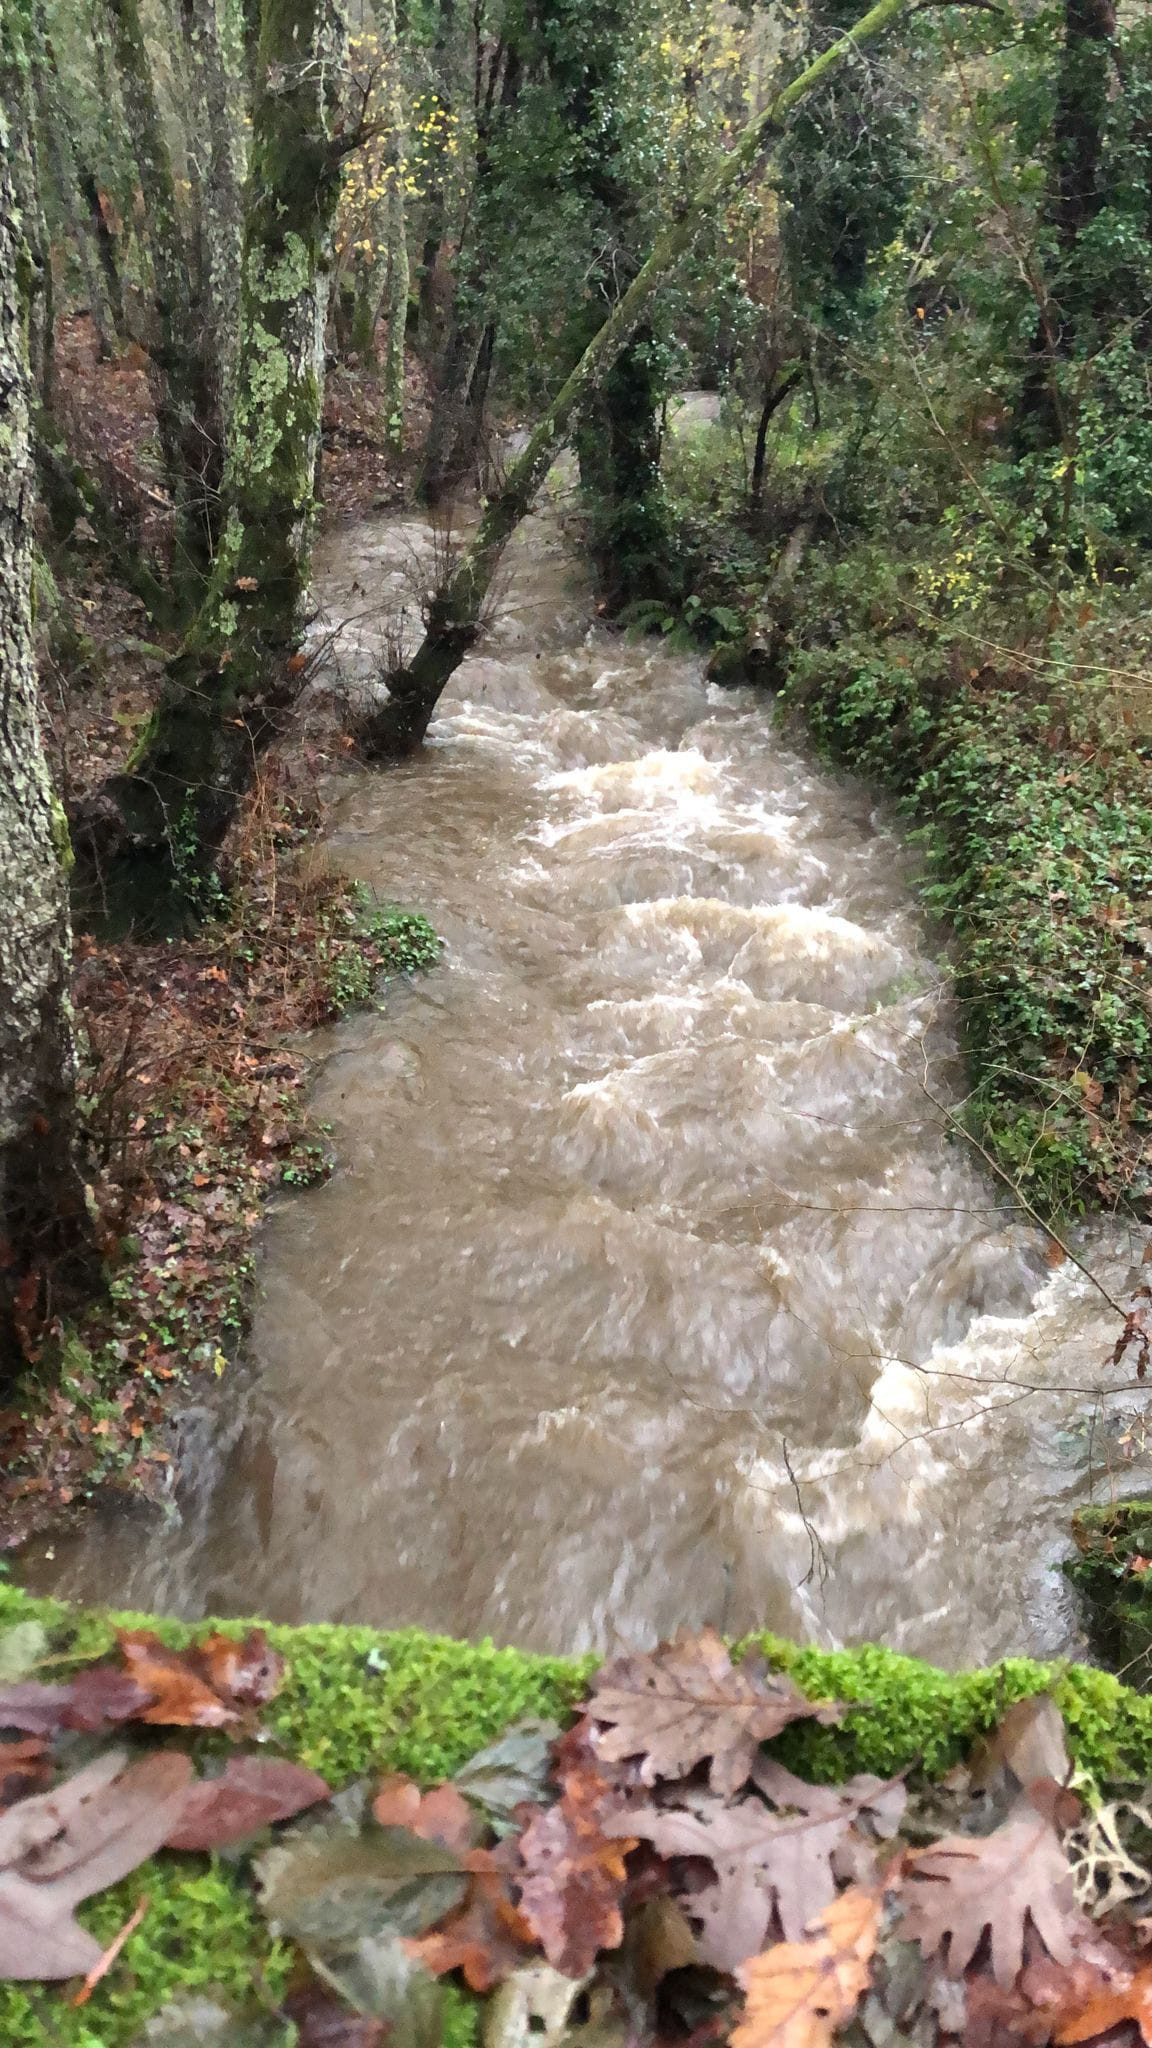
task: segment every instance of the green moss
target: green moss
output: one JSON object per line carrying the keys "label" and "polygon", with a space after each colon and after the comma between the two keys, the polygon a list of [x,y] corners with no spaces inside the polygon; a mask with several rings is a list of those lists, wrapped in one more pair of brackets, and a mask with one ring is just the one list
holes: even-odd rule
{"label": "green moss", "polygon": [[[551,1658],[402,1631],[320,1625],[268,1631],[290,1662],[287,1683],[265,1720],[287,1749],[339,1785],[358,1775],[399,1768],[429,1782],[449,1773],[510,1722],[529,1713],[563,1716],[580,1696],[596,1660]],[[1152,1777],[1152,1702],[1100,1671],[1011,1660],[989,1670],[952,1675],[873,1646],[827,1653],[764,1636],[755,1645],[813,1697],[847,1699],[855,1708],[837,1728],[795,1723],[778,1745],[782,1759],[817,1779],[838,1780],[861,1768],[888,1775],[910,1768],[937,1775],[958,1759],[976,1735],[992,1727],[1012,1701],[1054,1683],[1078,1761],[1102,1783]],[[102,1939],[110,1937],[147,1893],[149,1912],[107,1980],[79,2012],[53,1987],[0,1986],[0,2040],[16,2048],[125,2048],[148,2015],[180,1993],[216,1988],[233,2004],[273,1999],[284,1983],[290,1959],[284,1947],[271,1942],[239,1872],[223,1861],[168,1855],[82,1909],[82,1917]],[[0,1585],[0,1628],[34,1617],[49,1630],[52,1655],[68,1660],[98,1657],[111,1646],[116,1625],[151,1626],[176,1647],[198,1633],[192,1625],[150,1617],[77,1610]],[[463,1995],[451,2004],[448,2048],[471,2048],[476,2010]],[[238,1634],[249,1624],[229,1620],[217,1625]]]}
{"label": "green moss", "polygon": [[1140,1497],[1126,1501],[1082,1509],[1074,1518],[1073,1527],[1079,1554],[1065,1565],[1065,1572],[1082,1596],[1087,1629],[1095,1652],[1145,1687],[1152,1672],[1152,1575],[1145,1563],[1152,1554],[1152,1500]]}

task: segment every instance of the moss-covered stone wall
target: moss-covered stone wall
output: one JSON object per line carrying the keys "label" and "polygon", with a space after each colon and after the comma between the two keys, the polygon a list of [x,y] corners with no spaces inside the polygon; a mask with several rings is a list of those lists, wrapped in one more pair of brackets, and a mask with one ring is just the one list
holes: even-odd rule
{"label": "moss-covered stone wall", "polygon": [[[335,1788],[360,1775],[398,1768],[429,1782],[451,1773],[509,1723],[527,1714],[563,1715],[582,1692],[594,1661],[551,1658],[402,1631],[324,1625],[268,1631],[290,1667],[283,1690],[264,1716],[264,1724],[286,1753],[321,1771]],[[1103,1782],[1152,1779],[1152,1701],[1089,1666],[1054,1668],[1020,1658],[983,1671],[952,1675],[874,1646],[846,1652],[821,1652],[764,1636],[758,1645],[810,1695],[859,1703],[839,1728],[795,1724],[776,1746],[783,1761],[815,1779],[838,1780],[857,1770],[943,1772],[1017,1699],[1053,1684],[1078,1762]],[[146,1916],[106,1979],[83,2008],[69,2006],[66,1987],[0,1985],[0,2039],[6,2048],[120,2048],[135,2040],[147,2019],[175,1996],[213,1989],[239,2004],[282,1988],[292,1963],[288,1949],[270,1938],[238,1868],[226,1859],[166,1853],[80,1911],[96,1936],[109,1941],[146,1894]],[[147,1616],[81,1612],[0,1586],[0,1630],[33,1617],[50,1629],[52,1655],[68,1660],[99,1656],[110,1646],[115,1625],[152,1626],[172,1645],[184,1644],[198,1630]],[[452,2008],[451,2048],[465,2048],[475,2032],[475,2015],[463,1998]]]}

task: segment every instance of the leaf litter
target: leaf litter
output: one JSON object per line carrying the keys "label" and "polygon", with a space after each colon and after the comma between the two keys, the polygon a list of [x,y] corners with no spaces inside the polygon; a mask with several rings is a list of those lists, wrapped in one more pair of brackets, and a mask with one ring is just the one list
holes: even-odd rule
{"label": "leaf litter", "polygon": [[277,1937],[296,1946],[298,1968],[277,2011],[242,2014],[187,2000],[154,2017],[140,2042],[214,2040],[334,2048],[439,2048],[450,1982],[485,2001],[484,2048],[825,2048],[841,2032],[858,2048],[1023,2048],[1152,2040],[1152,1875],[1138,1859],[1148,1840],[1148,1795],[1107,1805],[1075,1782],[1061,1715],[1049,1694],[1017,1703],[942,1787],[859,1775],[838,1785],[809,1784],[766,1748],[793,1721],[841,1719],[845,1704],[810,1700],[756,1657],[735,1661],[712,1630],[607,1664],[567,1730],[529,1719],[507,1730],[444,1783],[430,1786],[394,1772],[336,1791],[300,1762],[250,1747],[285,1669],[261,1632],[211,1633],[181,1650],[142,1630],[119,1633],[114,1656],[54,1682],[49,1641],[29,1633],[0,1647],[0,1976],[73,1983],[77,2003],[130,1962],[148,1891],[106,1949],[76,1919],[76,1907],[161,1853],[228,1853]]}

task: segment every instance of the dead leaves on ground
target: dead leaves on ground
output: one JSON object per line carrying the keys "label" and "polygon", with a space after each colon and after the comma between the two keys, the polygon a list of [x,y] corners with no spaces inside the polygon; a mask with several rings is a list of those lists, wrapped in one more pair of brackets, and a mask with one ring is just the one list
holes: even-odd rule
{"label": "dead leaves on ground", "polygon": [[673,1642],[652,1653],[635,1653],[616,1660],[597,1673],[589,1705],[590,1717],[605,1726],[596,1740],[600,1756],[609,1762],[640,1756],[643,1783],[683,1776],[709,1758],[711,1790],[723,1797],[732,1797],[748,1779],[759,1748],[797,1718],[812,1717],[824,1723],[840,1720],[844,1710],[839,1705],[814,1703],[801,1694],[784,1674],[772,1673],[761,1658],[734,1667],[722,1638],[709,1628],[696,1638],[683,1630]]}
{"label": "dead leaves on ground", "polygon": [[[115,1657],[57,1680],[43,1641],[0,1642],[0,1874],[0,1977],[84,1978],[78,1997],[127,1966],[147,1893],[105,1951],[74,1917],[77,1906],[164,1847],[185,1854],[258,1851],[250,1873],[272,1931],[297,1945],[301,1972],[277,2013],[223,2038],[294,2041],[307,2048],[438,2048],[448,1977],[488,2000],[485,2048],[595,2048],[824,2048],[847,2027],[857,2048],[1031,2048],[1152,2038],[1152,1981],[1146,1925],[1130,1915],[1098,1926],[1084,1910],[1082,1839],[1094,1822],[1074,1793],[1061,1716],[1048,1697],[1018,1703],[945,1786],[917,1788],[861,1774],[839,1785],[812,1785],[762,1748],[792,1721],[835,1722],[847,1708],[811,1701],[756,1659],[735,1663],[712,1630],[606,1666],[568,1731],[530,1720],[505,1731],[449,1782],[427,1788],[396,1772],[338,1794],[303,1764],[219,1746],[258,1734],[257,1717],[285,1675],[262,1633],[210,1634],[187,1650],[133,1630],[118,1636]],[[211,1740],[202,1776],[187,1751],[202,1730]],[[117,1745],[92,1759],[93,1737],[114,1729]],[[185,2040],[185,2016],[174,2008],[172,2040]]]}
{"label": "dead leaves on ground", "polygon": [[854,1887],[832,1901],[813,1921],[808,1940],[783,1942],[750,1961],[741,1974],[746,1996],[746,2015],[731,2036],[732,2048],[826,2048],[838,2026],[850,2019],[871,1981],[871,1960],[876,1947],[882,1902],[878,1895]]}

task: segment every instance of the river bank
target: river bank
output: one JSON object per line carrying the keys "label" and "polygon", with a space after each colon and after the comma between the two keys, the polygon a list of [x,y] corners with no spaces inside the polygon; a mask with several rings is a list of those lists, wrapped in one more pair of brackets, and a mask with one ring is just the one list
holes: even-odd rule
{"label": "river bank", "polygon": [[[1046,1241],[956,1141],[950,1117],[962,1096],[947,972],[912,894],[916,863],[867,789],[823,770],[776,729],[763,696],[714,690],[697,655],[619,636],[596,623],[567,505],[553,504],[517,540],[497,624],[457,678],[427,753],[387,776],[345,772],[329,816],[331,861],[377,894],[422,903],[449,946],[442,968],[310,1048],[324,1059],[312,1100],[342,1164],[327,1189],[281,1206],[270,1221],[249,1366],[187,1403],[180,1511],[144,1542],[131,1516],[28,1562],[36,1585],[188,1615],[259,1608],[278,1619],[396,1620],[556,1650],[642,1639],[710,1618],[830,1643],[876,1639],[958,1666],[1021,1649],[1078,1654],[1084,1637],[1059,1573],[1070,1508],[1103,1473],[1142,1471],[1135,1395],[1103,1400],[1116,1314],[1071,1260],[1053,1270]],[[433,535],[416,519],[340,529],[325,540],[317,568],[343,695],[370,680]],[[1089,1262],[1119,1299],[1143,1241],[1105,1228],[1091,1240]]]}

